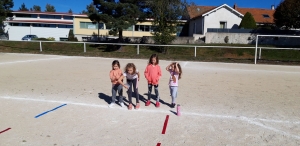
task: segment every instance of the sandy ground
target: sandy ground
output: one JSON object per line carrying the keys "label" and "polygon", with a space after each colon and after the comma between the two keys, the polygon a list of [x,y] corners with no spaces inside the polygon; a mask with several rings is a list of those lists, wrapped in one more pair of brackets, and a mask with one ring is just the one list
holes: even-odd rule
{"label": "sandy ground", "polygon": [[[177,103],[181,104],[182,116],[178,116],[174,114],[175,109],[171,109],[168,105],[171,101],[169,94],[168,83],[169,74],[163,69],[171,62],[160,60],[160,65],[163,71],[163,75],[160,81],[159,91],[162,99],[161,108],[155,108],[154,103],[149,107],[145,107],[143,98],[147,98],[147,86],[145,78],[142,76],[139,86],[142,102],[141,110],[130,110],[120,107],[108,108],[111,92],[111,87],[108,75],[111,67],[112,58],[78,57],[72,57],[48,55],[16,54],[0,53],[0,131],[11,128],[7,131],[0,134],[0,146],[9,146],[26,145],[39,146],[43,145],[52,146],[96,146],[103,145],[107,146],[120,145],[136,146],[134,145],[153,146],[160,142],[162,146],[185,145],[212,145],[300,145],[300,66],[284,66],[193,62],[179,62],[183,67],[183,78],[179,82],[179,89]],[[136,64],[139,70],[144,71],[148,60],[120,59],[122,69],[126,63],[132,62]],[[170,115],[166,134],[161,134],[166,115]],[[37,118],[34,117],[63,104],[67,105]]]}

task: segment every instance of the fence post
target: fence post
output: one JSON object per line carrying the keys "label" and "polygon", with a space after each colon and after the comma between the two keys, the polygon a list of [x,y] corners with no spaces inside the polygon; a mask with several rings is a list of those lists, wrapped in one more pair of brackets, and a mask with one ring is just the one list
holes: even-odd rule
{"label": "fence post", "polygon": [[139,45],[137,45],[137,55],[139,55]]}
{"label": "fence post", "polygon": [[256,64],[257,60],[257,52],[258,40],[258,36],[260,35],[256,35],[256,41],[255,54],[255,59],[254,63]]}
{"label": "fence post", "polygon": [[194,57],[196,57],[196,51],[197,47],[196,46],[194,47],[195,51]]}
{"label": "fence post", "polygon": [[84,43],[84,54],[86,51],[86,43]]}
{"label": "fence post", "polygon": [[259,59],[261,59],[261,49],[260,47],[259,54]]}
{"label": "fence post", "polygon": [[42,42],[40,40],[40,52],[42,52]]}

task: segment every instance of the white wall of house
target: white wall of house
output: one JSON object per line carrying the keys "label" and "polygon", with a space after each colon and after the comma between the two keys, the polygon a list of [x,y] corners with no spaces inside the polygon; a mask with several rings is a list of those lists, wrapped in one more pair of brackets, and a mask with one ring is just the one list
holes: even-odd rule
{"label": "white wall of house", "polygon": [[205,16],[204,27],[204,35],[207,31],[207,28],[220,28],[220,22],[226,22],[226,27],[224,28],[231,29],[237,29],[242,19],[242,18],[238,16],[238,15],[234,13],[236,12],[232,12],[232,10],[226,7],[224,7],[211,13],[207,16]]}
{"label": "white wall of house", "polygon": [[39,38],[44,37],[42,38],[54,37],[56,41],[59,41],[60,39],[60,37],[68,37],[68,35],[70,28],[55,28],[39,27],[35,27],[13,26],[9,26],[9,25],[4,28],[7,30],[8,30],[9,36],[9,40],[22,40],[22,38],[26,35],[30,34],[37,35]]}

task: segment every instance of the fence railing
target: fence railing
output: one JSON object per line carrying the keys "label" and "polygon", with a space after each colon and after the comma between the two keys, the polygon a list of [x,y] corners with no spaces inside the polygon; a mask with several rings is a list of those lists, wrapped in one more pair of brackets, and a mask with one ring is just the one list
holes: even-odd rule
{"label": "fence railing", "polygon": [[[281,50],[285,49],[300,50],[300,48],[284,48],[266,47],[258,47],[257,45],[252,47],[248,47],[230,46],[207,46],[201,45],[203,46],[197,45],[166,45],[148,44],[136,44],[118,43],[105,43],[87,42],[77,42],[59,41],[29,41],[31,42],[35,42],[39,43],[40,47],[40,52],[43,52],[42,43],[58,43],[77,44],[83,44],[83,51],[85,54],[86,50],[86,46],[87,44],[91,44],[96,45],[94,44],[103,45],[111,45],[130,46],[136,46],[137,51],[136,51],[138,56],[140,51],[140,46],[150,46],[173,47],[179,47],[194,48],[194,57],[197,57],[197,48],[223,48],[242,49],[254,49],[255,51],[254,57],[255,56],[254,60],[254,64],[256,64],[257,57],[258,55],[258,59],[261,59],[261,54],[262,56],[261,50],[264,49],[281,49]],[[0,40],[1,41],[21,42],[25,42],[23,41],[15,40],[17,41],[11,40]],[[259,49],[259,51],[256,50]]]}

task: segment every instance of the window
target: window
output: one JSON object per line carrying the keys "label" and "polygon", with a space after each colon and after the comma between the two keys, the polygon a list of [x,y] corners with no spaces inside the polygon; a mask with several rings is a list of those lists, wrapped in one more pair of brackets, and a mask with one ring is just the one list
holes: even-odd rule
{"label": "window", "polygon": [[83,29],[98,29],[98,25],[100,29],[104,29],[104,24],[103,23],[99,23],[99,25],[95,24],[94,24],[91,22],[80,22],[80,28]]}
{"label": "window", "polygon": [[11,23],[11,26],[25,26],[29,27],[30,25],[30,23]]}
{"label": "window", "polygon": [[18,17],[31,18],[32,17],[31,14],[16,14],[16,17]]}
{"label": "window", "polygon": [[71,16],[64,16],[62,17],[66,20],[73,20],[73,17]]}
{"label": "window", "polygon": [[151,30],[151,26],[149,25],[135,25],[135,31],[142,31],[149,32]]}
{"label": "window", "polygon": [[221,21],[220,24],[220,28],[223,29],[227,28],[226,24],[227,26],[227,22]]}
{"label": "window", "polygon": [[73,25],[60,25],[59,23],[58,28],[73,28]]}
{"label": "window", "polygon": [[271,17],[267,14],[263,14],[263,17],[265,18],[269,18]]}
{"label": "window", "polygon": [[59,15],[40,15],[40,18],[49,19],[60,19],[63,17]]}
{"label": "window", "polygon": [[33,23],[32,26],[35,27],[45,27],[56,28],[56,24],[43,24]]}

